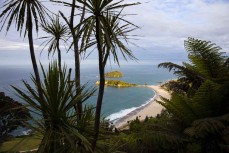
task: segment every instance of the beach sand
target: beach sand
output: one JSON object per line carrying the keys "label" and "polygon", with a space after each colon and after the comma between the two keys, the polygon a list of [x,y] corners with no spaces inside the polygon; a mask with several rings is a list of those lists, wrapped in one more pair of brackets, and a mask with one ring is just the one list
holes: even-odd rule
{"label": "beach sand", "polygon": [[127,122],[133,120],[138,116],[139,120],[144,120],[146,116],[150,117],[154,117],[162,111],[163,107],[163,106],[157,103],[156,100],[160,100],[160,96],[164,97],[168,99],[170,98],[170,93],[165,90],[158,85],[149,85],[145,86],[148,87],[155,91],[155,95],[153,99],[146,105],[137,109],[134,111],[128,114],[120,119],[115,123],[115,127],[118,129],[122,129],[128,126]]}

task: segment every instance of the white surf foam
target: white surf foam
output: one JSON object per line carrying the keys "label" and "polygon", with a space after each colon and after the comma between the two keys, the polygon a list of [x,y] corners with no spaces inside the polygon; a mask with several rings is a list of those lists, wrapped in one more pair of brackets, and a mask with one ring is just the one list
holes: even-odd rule
{"label": "white surf foam", "polygon": [[115,123],[119,121],[119,119],[120,119],[128,115],[129,114],[136,112],[137,112],[146,106],[156,97],[156,92],[153,98],[151,98],[144,103],[138,107],[134,107],[126,109],[124,109],[118,112],[112,114],[105,118],[108,119],[112,122]]}

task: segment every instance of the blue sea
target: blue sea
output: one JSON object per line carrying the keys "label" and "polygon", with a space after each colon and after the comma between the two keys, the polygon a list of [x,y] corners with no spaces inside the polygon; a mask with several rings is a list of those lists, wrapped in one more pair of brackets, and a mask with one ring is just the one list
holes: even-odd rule
{"label": "blue sea", "polygon": [[[112,120],[116,120],[124,116],[138,108],[149,102],[152,97],[154,97],[155,93],[152,89],[145,87],[135,87],[123,88],[109,87],[105,87],[105,91],[102,108],[102,117]],[[162,68],[158,69],[157,64],[150,62],[144,61],[139,64],[139,63],[121,65],[120,67],[116,65],[107,65],[106,72],[117,70],[122,72],[124,76],[120,80],[141,85],[146,85],[144,84],[152,85],[156,85],[168,80],[176,78],[173,74]],[[5,92],[5,94],[20,102],[24,102],[19,98],[17,97],[15,92],[11,87],[11,85],[18,87],[23,88],[22,81],[20,80],[25,80],[30,83],[30,77],[33,72],[31,65],[0,65],[0,92]],[[98,75],[99,74],[97,65],[92,63],[88,64],[82,63],[81,68],[81,72],[82,84],[87,83],[89,87],[93,87],[98,88],[94,83],[99,80]],[[95,105],[97,97],[97,93],[89,99],[86,103],[90,105]],[[73,65],[68,65],[68,68],[74,68]]]}

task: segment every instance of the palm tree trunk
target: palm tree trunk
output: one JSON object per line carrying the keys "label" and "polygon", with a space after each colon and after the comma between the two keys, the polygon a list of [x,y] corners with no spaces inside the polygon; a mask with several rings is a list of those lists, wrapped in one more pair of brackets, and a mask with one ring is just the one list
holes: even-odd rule
{"label": "palm tree trunk", "polygon": [[[75,55],[74,53],[75,57],[75,75],[76,81],[75,79],[76,85],[76,93],[80,95],[81,93],[79,87],[80,89],[80,80],[81,82],[80,73],[80,63],[79,54],[78,47],[78,43],[75,37],[74,40],[74,47]],[[78,117],[80,119],[82,115],[83,111],[82,113],[83,110],[82,109],[82,104],[80,101],[77,105]],[[76,37],[75,34],[74,36]]]}
{"label": "palm tree trunk", "polygon": [[62,76],[62,74],[61,67],[62,69],[61,64],[61,51],[59,47],[59,40],[58,39],[57,44],[58,58],[58,64],[60,73]]}
{"label": "palm tree trunk", "polygon": [[104,72],[105,67],[104,65],[103,58],[103,54],[100,39],[100,31],[99,20],[100,19],[96,18],[96,38],[98,51],[99,61],[99,68],[100,80],[98,96],[97,101],[95,117],[94,130],[94,139],[92,143],[92,148],[94,152],[96,145],[96,143],[98,138],[99,132],[100,123],[100,119],[102,104],[104,92],[105,81]]}
{"label": "palm tree trunk", "polygon": [[37,65],[36,60],[34,49],[33,39],[32,26],[32,21],[31,12],[29,4],[26,6],[28,7],[27,10],[27,15],[28,21],[27,19],[28,24],[27,22],[28,26],[27,24],[28,28],[28,38],[29,42],[30,54],[32,63],[35,76],[37,85],[38,87],[39,97],[42,98],[43,98],[43,96],[42,91],[40,78],[38,69]]}
{"label": "palm tree trunk", "polygon": [[[73,39],[74,49],[75,65],[75,82],[76,90],[76,94],[80,94],[80,90],[79,89],[81,80],[80,82],[80,63],[79,54],[78,43],[78,39],[74,29],[74,20],[75,6],[76,0],[72,0],[72,6],[70,20],[70,24],[69,24],[71,32]],[[82,113],[83,109],[82,108],[82,104],[80,101],[77,105],[77,111],[78,117],[80,120]]]}
{"label": "palm tree trunk", "polygon": [[[41,82],[39,73],[37,65],[36,60],[34,49],[33,39],[32,26],[32,20],[31,11],[28,3],[27,8],[27,16],[28,36],[30,52],[31,59],[32,63],[35,76],[36,82],[38,89],[39,99],[40,97],[43,101],[44,99],[42,91]],[[44,120],[45,118],[45,123],[48,127],[49,124],[47,120],[48,116],[47,114],[43,112],[43,115],[42,113]]]}

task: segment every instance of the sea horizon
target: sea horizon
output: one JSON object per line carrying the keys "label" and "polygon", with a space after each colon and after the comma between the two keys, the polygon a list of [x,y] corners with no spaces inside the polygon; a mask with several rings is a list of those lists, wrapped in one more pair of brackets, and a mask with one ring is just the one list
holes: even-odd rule
{"label": "sea horizon", "polygon": [[[102,117],[114,121],[147,104],[153,98],[155,94],[153,90],[146,87],[133,87],[123,88],[109,87],[105,86],[105,92],[103,102],[102,113]],[[119,66],[115,65],[107,65],[106,72],[117,70],[122,72],[124,76],[121,78],[119,80],[140,85],[157,85],[168,80],[176,78],[167,70],[162,68],[158,69],[157,64],[153,64],[146,60],[140,63],[132,64],[124,64]],[[17,97],[14,91],[12,91],[11,85],[23,88],[21,79],[31,83],[30,77],[33,72],[31,66],[27,65],[19,65],[15,66],[11,65],[6,66],[0,65],[0,71],[2,74],[0,77],[0,91],[5,92],[7,96],[9,96],[18,101],[23,103],[21,99]],[[98,72],[97,65],[92,63],[93,64],[81,64],[81,77],[82,79],[81,84],[86,84],[93,88],[97,88],[95,82],[99,80],[98,76]],[[95,106],[96,103],[97,93],[86,102],[86,104]],[[74,68],[73,65],[67,65],[68,68]],[[73,74],[72,72],[72,78],[74,78]]]}

